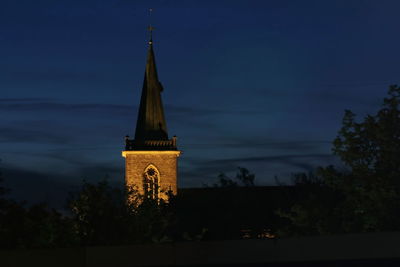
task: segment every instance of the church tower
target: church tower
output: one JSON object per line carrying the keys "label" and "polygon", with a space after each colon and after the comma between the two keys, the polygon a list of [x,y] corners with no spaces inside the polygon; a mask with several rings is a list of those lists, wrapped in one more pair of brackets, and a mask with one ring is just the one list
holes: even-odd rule
{"label": "church tower", "polygon": [[[175,136],[169,139],[161,96],[163,88],[158,79],[152,38],[150,37],[143,85],[134,139],[125,138],[125,150],[121,153],[125,160],[125,181],[127,186],[136,186],[140,193],[152,198],[167,198],[165,192],[172,191],[173,194],[177,194],[177,162],[180,152],[177,148],[176,140]],[[150,35],[152,30],[150,26]]]}

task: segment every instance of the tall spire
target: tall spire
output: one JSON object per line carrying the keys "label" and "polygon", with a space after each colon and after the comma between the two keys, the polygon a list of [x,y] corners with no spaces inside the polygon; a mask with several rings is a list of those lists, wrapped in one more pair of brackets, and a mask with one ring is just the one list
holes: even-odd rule
{"label": "tall spire", "polygon": [[[154,29],[149,23],[149,36],[147,58],[142,91],[134,139],[129,139],[129,135],[125,137],[125,151],[130,151],[134,150],[138,151],[149,150],[158,151],[162,150],[167,151],[177,150],[176,143],[177,139],[175,135],[172,139],[168,139],[167,127],[164,112],[161,95],[163,87],[158,79],[154,52],[153,49],[153,42],[152,33]],[[152,10],[150,8],[150,15]]]}
{"label": "tall spire", "polygon": [[161,96],[163,88],[158,79],[152,39],[151,32],[153,31],[153,27],[149,26],[150,38],[147,56],[147,59],[141,98],[135,134],[135,140],[168,140],[167,128],[164,113]]}

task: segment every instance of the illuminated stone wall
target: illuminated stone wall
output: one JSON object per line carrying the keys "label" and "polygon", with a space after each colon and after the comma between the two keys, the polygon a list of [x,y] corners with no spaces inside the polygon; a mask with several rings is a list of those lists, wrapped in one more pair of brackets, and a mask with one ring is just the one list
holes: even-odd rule
{"label": "illuminated stone wall", "polygon": [[[177,159],[180,155],[180,151],[123,151],[122,154],[125,159],[125,181],[127,186],[136,186],[141,194],[144,194],[143,176],[146,169],[149,165],[154,165],[157,169],[160,175],[159,180],[161,191],[165,191],[172,190],[173,194],[177,194]],[[162,194],[161,197],[164,198],[165,194]]]}

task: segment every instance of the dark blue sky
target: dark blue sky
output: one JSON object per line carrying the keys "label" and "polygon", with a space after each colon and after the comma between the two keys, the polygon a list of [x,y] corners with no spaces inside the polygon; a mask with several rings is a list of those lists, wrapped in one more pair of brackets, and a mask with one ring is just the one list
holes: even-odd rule
{"label": "dark blue sky", "polygon": [[107,174],[113,182],[123,182],[124,160],[121,156],[124,135],[134,132],[145,64],[148,17],[148,8],[153,7],[154,43],[159,75],[164,87],[163,97],[169,133],[178,136],[178,145],[181,150],[179,186],[192,187],[215,181],[219,172],[234,173],[237,166],[247,167],[255,173],[258,185],[273,184],[275,174],[282,181],[288,181],[292,172],[312,170],[315,166],[337,163],[331,153],[331,143],[340,127],[344,109],[351,109],[361,117],[376,112],[390,84],[399,83],[400,1],[128,1],[36,1],[0,0],[0,156],[5,179],[16,197],[49,201],[61,196],[84,178],[90,181],[103,178]]}

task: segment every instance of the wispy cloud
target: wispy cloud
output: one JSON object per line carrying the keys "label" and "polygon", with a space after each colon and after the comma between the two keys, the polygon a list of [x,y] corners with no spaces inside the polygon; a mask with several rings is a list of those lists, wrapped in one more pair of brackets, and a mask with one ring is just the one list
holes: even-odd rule
{"label": "wispy cloud", "polygon": [[[274,176],[279,174],[275,172],[278,168],[289,177],[282,177],[286,179],[290,178],[290,174],[296,172],[307,172],[314,171],[319,166],[324,166],[336,163],[337,161],[336,157],[330,154],[304,154],[300,155],[294,154],[286,154],[284,155],[265,155],[250,157],[237,157],[211,160],[198,158],[186,158],[185,161],[189,164],[181,169],[181,174],[182,180],[184,186],[198,186],[202,183],[216,180],[218,174],[222,172],[227,173],[235,172],[239,166],[244,167],[248,167],[252,171],[256,173],[258,183],[260,184],[271,183]],[[255,170],[248,166],[256,166]]]}
{"label": "wispy cloud", "polygon": [[256,162],[261,163],[277,163],[293,167],[298,167],[308,171],[312,170],[315,166],[310,162],[314,160],[329,160],[334,158],[334,156],[330,154],[304,154],[302,155],[288,154],[286,155],[280,155],[276,156],[270,155],[265,156],[243,157],[231,158],[211,160],[205,160],[201,161],[195,160],[191,163],[202,165],[199,167],[202,168],[206,166],[214,168],[225,166],[237,166],[244,163],[252,163]]}
{"label": "wispy cloud", "polygon": [[[108,112],[130,114],[135,113],[139,109],[137,105],[110,104],[108,103],[66,103],[58,101],[54,99],[40,98],[0,98],[0,110],[7,111],[30,111],[39,112],[43,111],[47,112],[70,111],[83,112],[92,111]],[[229,110],[219,109],[196,108],[187,106],[167,105],[166,104],[165,109],[171,116],[188,116],[188,117],[218,114],[222,112],[229,112]]]}
{"label": "wispy cloud", "polygon": [[41,101],[52,101],[52,99],[48,98],[0,98],[0,103],[4,102],[7,103],[9,102],[14,103],[34,102]]}
{"label": "wispy cloud", "polygon": [[17,68],[14,70],[8,68],[8,69],[2,71],[8,73],[4,77],[3,82],[12,81],[37,82],[46,81],[65,82],[69,82],[73,81],[77,82],[94,81],[100,81],[104,80],[106,76],[99,73],[93,72],[89,72],[84,70],[80,71],[76,71],[59,68],[57,69],[53,68],[49,69],[36,70],[32,69],[26,70],[21,70]]}
{"label": "wispy cloud", "polygon": [[46,101],[43,99],[4,99],[0,101],[0,110],[7,111],[13,111],[46,112],[58,112],[62,111],[75,112],[82,112],[93,111],[127,113],[132,113],[133,107],[128,105],[112,104],[91,103],[79,104],[62,103],[54,101]]}
{"label": "wispy cloud", "polygon": [[311,171],[315,166],[309,163],[310,160],[321,159],[331,159],[334,157],[330,154],[307,154],[303,155],[290,155],[268,156],[262,156],[248,157],[238,158],[224,159],[213,161],[209,161],[204,164],[227,164],[229,165],[252,162],[277,163],[294,167],[298,167],[307,171]]}
{"label": "wispy cloud", "polygon": [[71,177],[68,175],[64,175],[46,170],[39,172],[13,165],[6,165],[1,167],[4,180],[4,186],[11,189],[10,196],[11,197],[20,201],[22,200],[26,200],[31,203],[47,202],[51,207],[64,208],[69,193],[78,190],[81,185],[83,180],[94,183],[107,178],[111,185],[120,186],[124,183],[123,176],[123,170],[109,165],[104,165],[100,164],[96,165],[89,165],[82,163],[82,168],[79,169],[77,177]]}
{"label": "wispy cloud", "polygon": [[[39,112],[44,111],[48,112],[67,111],[71,111],[84,112],[92,110],[94,111],[111,112],[115,112],[129,114],[135,113],[138,109],[138,105],[111,104],[109,103],[66,103],[56,99],[46,98],[35,98],[0,98],[0,110],[7,111],[30,111]],[[172,116],[180,116],[195,117],[212,115],[217,116],[221,114],[259,114],[263,110],[253,109],[219,108],[208,108],[185,106],[166,104],[165,109],[168,114]]]}
{"label": "wispy cloud", "polygon": [[69,137],[57,134],[54,134],[44,130],[43,131],[33,130],[27,129],[23,127],[13,127],[15,128],[7,127],[0,127],[0,143],[18,142],[19,143],[40,143],[61,144],[65,144],[69,143],[70,139]]}

